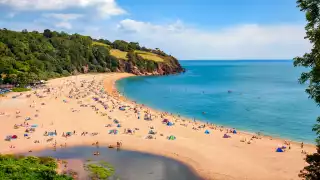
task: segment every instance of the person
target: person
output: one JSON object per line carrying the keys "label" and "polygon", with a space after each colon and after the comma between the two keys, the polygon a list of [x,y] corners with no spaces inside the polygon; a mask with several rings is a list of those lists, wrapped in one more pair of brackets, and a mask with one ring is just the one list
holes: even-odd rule
{"label": "person", "polygon": [[301,146],[302,149],[304,147],[304,143],[302,141]]}
{"label": "person", "polygon": [[117,148],[120,148],[122,146],[122,142],[117,142]]}

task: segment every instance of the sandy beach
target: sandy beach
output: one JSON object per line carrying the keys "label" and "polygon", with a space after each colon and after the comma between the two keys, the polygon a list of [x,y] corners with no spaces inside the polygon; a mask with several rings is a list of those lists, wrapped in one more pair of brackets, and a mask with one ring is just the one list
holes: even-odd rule
{"label": "sandy beach", "polygon": [[[65,146],[90,145],[98,141],[101,146],[116,145],[116,142],[122,142],[122,148],[166,156],[180,161],[186,164],[204,179],[215,179],[222,180],[229,179],[266,180],[275,179],[280,180],[299,179],[298,173],[306,164],[304,160],[305,155],[302,150],[308,153],[315,152],[315,145],[305,144],[302,149],[300,143],[291,141],[256,135],[238,131],[236,135],[230,129],[200,122],[195,122],[182,117],[171,115],[167,113],[156,111],[142,105],[136,104],[119,95],[114,85],[117,80],[134,75],[124,73],[112,73],[108,74],[88,74],[50,80],[44,87],[29,92],[19,93],[12,93],[0,98],[0,124],[1,128],[0,153],[15,153],[46,148],[52,148],[54,143],[58,149]],[[275,152],[278,146],[286,146],[285,151],[281,153]],[[5,141],[7,135],[16,135],[17,139]],[[166,121],[169,121],[172,125],[168,126]],[[57,136],[49,136],[56,132]],[[222,138],[226,134],[230,138]],[[148,121],[144,117],[151,117]],[[30,133],[25,133],[27,128]],[[70,131],[70,136],[61,136],[69,134]],[[206,129],[209,133],[205,133]],[[171,136],[171,140],[167,139]]]}

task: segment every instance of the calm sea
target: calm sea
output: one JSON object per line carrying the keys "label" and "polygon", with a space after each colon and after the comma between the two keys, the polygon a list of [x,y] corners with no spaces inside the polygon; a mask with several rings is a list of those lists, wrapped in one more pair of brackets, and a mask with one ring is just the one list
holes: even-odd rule
{"label": "calm sea", "polygon": [[123,79],[117,82],[117,87],[126,97],[156,109],[166,111],[187,117],[210,122],[252,132],[262,132],[263,134],[275,136],[313,143],[315,138],[315,133],[311,130],[317,116],[320,116],[320,110],[305,92],[306,85],[302,85],[297,82],[301,72],[308,70],[306,69],[293,67],[292,61],[287,60],[279,61],[242,61],[181,61],[182,66],[186,68],[187,72],[183,74],[177,75],[157,77],[134,77]]}

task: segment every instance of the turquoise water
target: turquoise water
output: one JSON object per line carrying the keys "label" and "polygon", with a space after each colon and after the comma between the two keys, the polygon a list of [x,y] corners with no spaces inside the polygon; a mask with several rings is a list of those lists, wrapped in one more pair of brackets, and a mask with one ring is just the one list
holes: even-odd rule
{"label": "turquoise water", "polygon": [[[182,66],[186,68],[187,72],[183,74],[177,75],[157,77],[134,77],[123,79],[117,82],[117,87],[126,97],[156,109],[166,111],[187,117],[210,122],[253,132],[262,132],[263,134],[276,136],[301,141],[305,141],[313,143],[315,138],[315,133],[311,130],[317,116],[320,115],[320,110],[305,92],[306,85],[302,85],[297,82],[300,75],[305,69],[293,67],[292,61],[181,61]],[[233,92],[228,93],[229,90]]]}

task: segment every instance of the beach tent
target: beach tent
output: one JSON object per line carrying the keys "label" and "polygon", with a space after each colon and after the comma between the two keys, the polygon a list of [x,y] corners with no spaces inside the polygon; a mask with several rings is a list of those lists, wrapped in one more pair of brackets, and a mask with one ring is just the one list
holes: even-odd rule
{"label": "beach tent", "polygon": [[233,134],[237,134],[237,132],[234,128],[233,133]]}
{"label": "beach tent", "polygon": [[205,134],[210,134],[209,130],[207,130],[206,129]]}
{"label": "beach tent", "polygon": [[168,137],[168,140],[175,140],[176,138],[176,137],[172,135]]}
{"label": "beach tent", "polygon": [[174,124],[172,122],[168,122],[167,125],[168,126],[172,126]]}
{"label": "beach tent", "polygon": [[230,138],[232,136],[225,134],[224,134],[223,138]]}
{"label": "beach tent", "polygon": [[276,150],[276,152],[284,152],[279,146]]}
{"label": "beach tent", "polygon": [[55,132],[48,132],[48,136],[56,136]]}
{"label": "beach tent", "polygon": [[68,136],[71,136],[72,134],[72,132],[66,132],[67,137]]}

